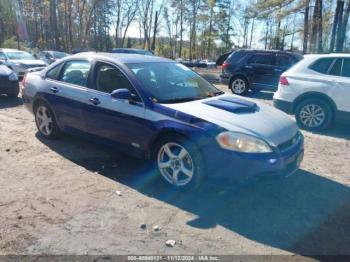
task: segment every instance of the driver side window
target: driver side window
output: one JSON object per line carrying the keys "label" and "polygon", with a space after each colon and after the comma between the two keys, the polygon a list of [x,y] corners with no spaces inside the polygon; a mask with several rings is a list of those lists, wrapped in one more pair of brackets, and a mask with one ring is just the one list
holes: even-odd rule
{"label": "driver side window", "polygon": [[[96,66],[95,73],[95,86],[97,90],[103,92],[111,94],[114,90],[125,88],[128,89],[131,93],[137,96],[137,94],[130,82],[122,72],[117,68],[109,64],[98,62]],[[136,101],[140,101],[140,99],[135,97]]]}

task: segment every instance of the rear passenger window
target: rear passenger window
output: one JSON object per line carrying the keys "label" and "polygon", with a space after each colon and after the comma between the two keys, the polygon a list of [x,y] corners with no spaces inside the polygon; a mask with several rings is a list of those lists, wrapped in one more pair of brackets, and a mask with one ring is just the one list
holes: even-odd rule
{"label": "rear passenger window", "polygon": [[350,77],[350,59],[348,58],[344,59],[342,74],[342,76],[346,77]]}
{"label": "rear passenger window", "polygon": [[335,63],[334,62],[331,69],[330,69],[328,74],[330,75],[339,76],[341,75],[342,65],[342,59],[337,59]]}
{"label": "rear passenger window", "polygon": [[334,60],[334,58],[321,58],[311,65],[310,68],[311,69],[315,71],[323,74],[327,74],[328,71]]}
{"label": "rear passenger window", "polygon": [[87,80],[91,65],[89,61],[85,61],[81,60],[83,61],[70,61],[65,63],[63,70],[61,74],[60,80],[64,82],[77,85],[86,87],[87,85]]}
{"label": "rear passenger window", "polygon": [[59,76],[60,70],[62,66],[62,64],[60,64],[51,69],[47,72],[46,77],[47,78],[55,80],[57,80]]}
{"label": "rear passenger window", "polygon": [[255,54],[249,59],[249,63],[258,64],[268,65],[272,65],[273,63],[273,55],[271,54]]}
{"label": "rear passenger window", "polygon": [[285,67],[290,67],[292,64],[291,58],[289,56],[285,55],[277,55],[276,58],[276,66]]}

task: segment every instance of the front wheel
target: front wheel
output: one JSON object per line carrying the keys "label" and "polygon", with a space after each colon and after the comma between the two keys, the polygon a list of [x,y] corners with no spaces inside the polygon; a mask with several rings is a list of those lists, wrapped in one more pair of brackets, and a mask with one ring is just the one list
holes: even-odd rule
{"label": "front wheel", "polygon": [[49,106],[45,103],[41,102],[36,106],[35,111],[35,121],[40,134],[46,138],[52,139],[56,138],[60,136],[61,132],[57,124],[56,120],[52,111]]}
{"label": "front wheel", "polygon": [[205,175],[204,163],[200,153],[196,145],[192,142],[179,135],[169,135],[160,139],[160,140],[157,144],[154,157],[156,169],[160,172],[161,177],[175,188],[182,190],[182,189],[186,190],[190,188],[198,187],[203,182]]}
{"label": "front wheel", "polygon": [[247,94],[247,93],[249,89],[249,85],[247,81],[242,77],[236,77],[234,78],[233,78],[230,84],[230,88],[233,94],[239,95],[243,95]]}
{"label": "front wheel", "polygon": [[324,102],[323,100],[317,99],[308,99],[299,103],[296,108],[295,114],[298,125],[302,128],[306,130],[313,131],[320,131],[325,129],[329,127],[332,121],[333,113],[331,108],[328,103]]}

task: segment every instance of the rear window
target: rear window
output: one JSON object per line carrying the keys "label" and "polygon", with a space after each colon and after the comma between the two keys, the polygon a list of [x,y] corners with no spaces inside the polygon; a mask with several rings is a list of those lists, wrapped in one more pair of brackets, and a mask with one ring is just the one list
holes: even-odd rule
{"label": "rear window", "polygon": [[249,59],[249,63],[256,64],[268,65],[272,65],[273,63],[273,55],[268,53],[259,53],[254,55]]}
{"label": "rear window", "polygon": [[247,53],[245,52],[235,52],[231,53],[227,59],[229,61],[232,63],[238,63],[244,59],[247,55]]}
{"label": "rear window", "polygon": [[311,65],[309,68],[315,71],[323,74],[327,74],[328,71],[334,60],[334,58],[321,58]]}

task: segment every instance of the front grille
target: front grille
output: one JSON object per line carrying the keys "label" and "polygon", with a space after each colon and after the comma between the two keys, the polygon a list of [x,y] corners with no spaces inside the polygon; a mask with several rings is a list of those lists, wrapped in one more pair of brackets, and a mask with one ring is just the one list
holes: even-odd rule
{"label": "front grille", "polygon": [[299,142],[301,138],[301,134],[300,132],[296,132],[298,133],[293,137],[285,142],[280,144],[279,146],[278,144],[278,149],[281,151],[283,151],[298,143],[299,143]]}

